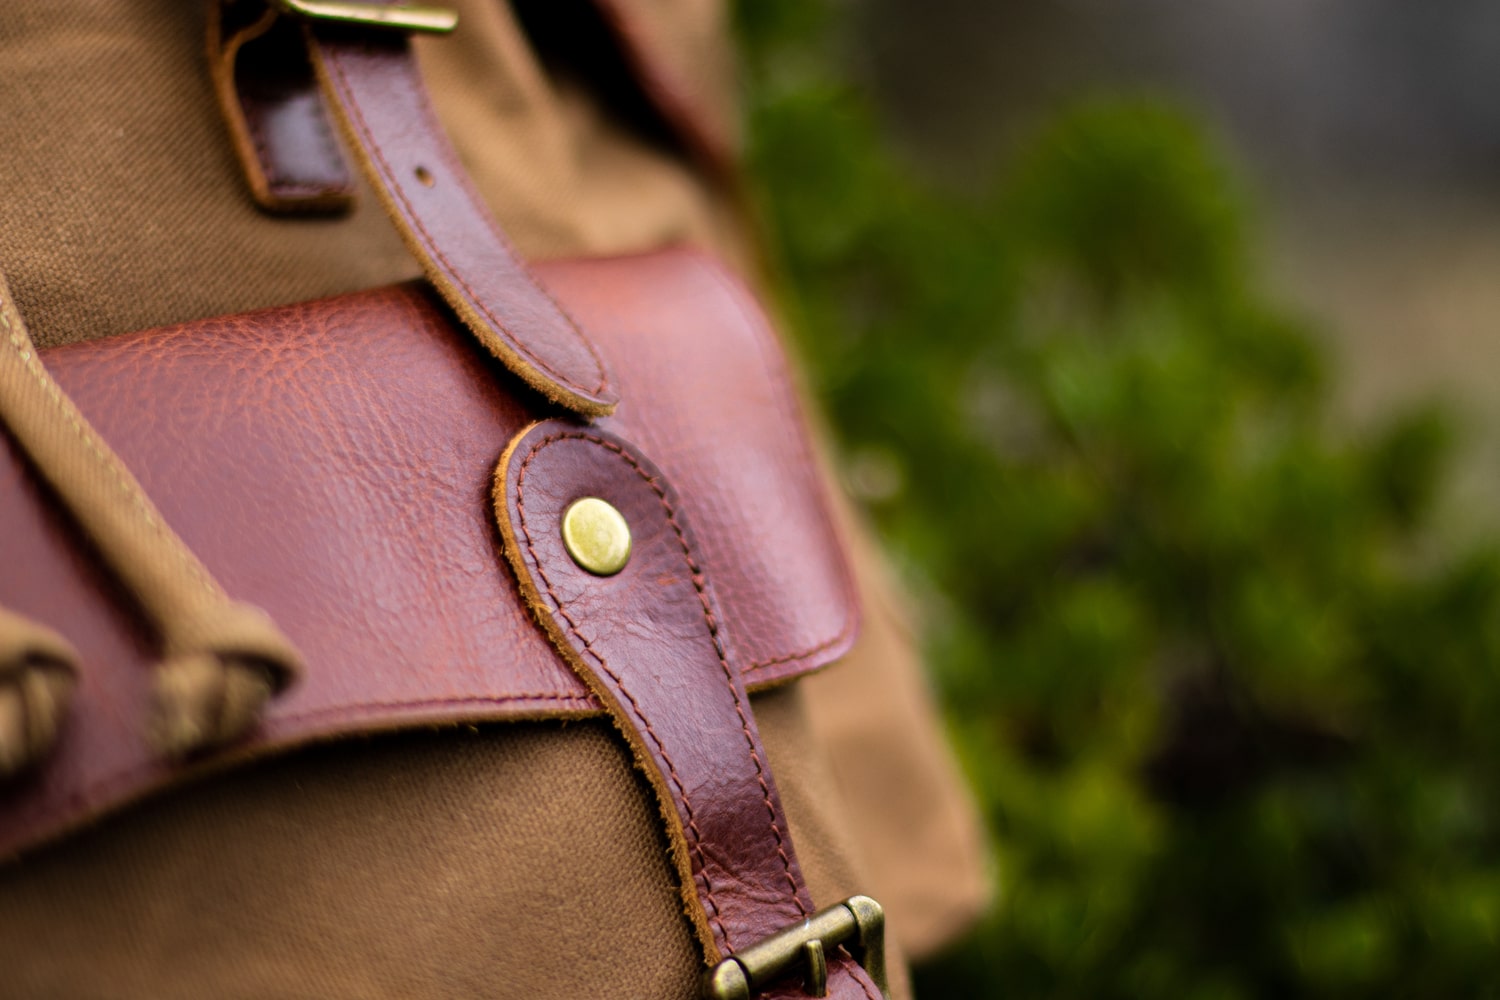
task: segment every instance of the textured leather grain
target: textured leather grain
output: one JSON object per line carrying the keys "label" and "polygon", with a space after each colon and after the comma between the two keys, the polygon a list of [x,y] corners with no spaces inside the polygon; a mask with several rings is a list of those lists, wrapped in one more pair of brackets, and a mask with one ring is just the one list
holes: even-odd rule
{"label": "textured leather grain", "polygon": [[[54,757],[32,778],[0,794],[0,853],[10,853],[179,779],[245,755],[372,728],[496,718],[595,715],[599,704],[531,622],[502,558],[488,499],[490,475],[508,440],[552,408],[478,351],[424,286],[406,285],[47,351],[56,379],[141,481],[166,517],[226,588],[269,611],[305,655],[305,680],[268,710],[261,727],[242,748],[183,770],[158,763],[143,737],[151,649],[140,622],[9,444],[0,438],[0,517],[7,526],[5,559],[0,561],[0,603],[52,626],[79,648],[81,671],[73,712]],[[539,265],[536,275],[592,331],[616,362],[628,403],[599,425],[626,435],[651,453],[694,504],[704,562],[711,567],[752,687],[776,683],[831,661],[848,648],[855,629],[849,581],[773,336],[745,290],[707,259],[684,251],[636,257]]]}
{"label": "textured leather grain", "polygon": [[[710,964],[808,918],[814,912],[745,687],[732,625],[715,597],[715,584],[690,523],[690,511],[664,474],[628,440],[598,430],[553,420],[535,424],[516,438],[501,460],[494,487],[497,518],[526,600],[554,643],[622,730],[661,801],[688,911]],[[573,563],[559,531],[564,510],[584,497],[598,497],[616,507],[630,527],[634,547],[628,564],[614,576],[598,576]],[[830,992],[835,996],[873,996],[874,985],[846,955],[830,962]]]}
{"label": "textured leather grain", "polygon": [[469,180],[430,105],[407,38],[397,33],[351,33],[320,25],[309,32],[313,62],[358,163],[429,280],[486,349],[523,380],[555,402],[586,416],[610,413],[620,398],[600,351],[580,324],[537,282],[518,256]]}

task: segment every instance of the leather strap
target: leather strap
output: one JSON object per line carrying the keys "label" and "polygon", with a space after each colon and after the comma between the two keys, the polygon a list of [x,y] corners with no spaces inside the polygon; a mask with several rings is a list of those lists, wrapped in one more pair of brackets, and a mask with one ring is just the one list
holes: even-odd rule
{"label": "leather strap", "polygon": [[256,203],[272,213],[339,212],[354,207],[354,173],[346,161],[313,72],[300,31],[259,0],[236,0],[208,4],[208,42],[210,75],[236,154]]}
{"label": "leather strap", "polygon": [[[318,23],[303,26],[307,56],[296,50],[297,25],[247,0],[214,0],[216,15],[210,19],[210,61],[220,100],[258,200],[277,211],[296,207],[294,196],[302,185],[315,204],[340,205],[340,167],[327,143],[308,141],[327,129],[323,101],[332,111],[359,168],[433,286],[485,348],[527,384],[553,402],[584,417],[610,414],[619,398],[600,352],[579,326],[533,278],[473,188],[429,102],[408,38],[402,33]],[[307,57],[315,69],[323,100],[307,88]],[[274,126],[278,141],[267,141],[266,128]]]}
{"label": "leather strap", "polygon": [[308,29],[314,66],[357,161],[405,241],[442,297],[486,348],[520,378],[549,399],[583,416],[605,415],[613,410],[619,399],[599,352],[580,328],[532,277],[471,185],[429,103],[407,37],[396,33],[350,32],[323,24]]}
{"label": "leather strap", "polygon": [[[813,911],[750,705],[736,653],[684,510],[663,473],[626,440],[601,430],[545,420],[519,433],[502,456],[496,475],[495,504],[506,552],[530,609],[563,656],[607,709],[649,777],[661,805],[689,916],[711,965],[813,915]],[[561,517],[572,502],[585,497],[599,497],[614,506],[629,524],[634,547],[627,566],[615,576],[597,577],[573,562],[562,540]],[[879,992],[864,971],[844,953],[829,956],[829,985],[832,996],[875,998]]]}

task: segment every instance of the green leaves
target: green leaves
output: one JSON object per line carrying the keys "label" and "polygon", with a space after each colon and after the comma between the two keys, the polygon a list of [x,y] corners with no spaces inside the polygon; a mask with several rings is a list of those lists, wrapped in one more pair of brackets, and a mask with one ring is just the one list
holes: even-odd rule
{"label": "green leaves", "polygon": [[927,635],[935,671],[996,839],[1003,902],[965,951],[921,975],[930,996],[1196,997],[1448,995],[1500,990],[1500,793],[1500,557],[1483,545],[1446,557],[1433,523],[1455,432],[1451,416],[1434,407],[1401,413],[1363,438],[1329,433],[1327,361],[1304,323],[1264,295],[1249,267],[1246,201],[1219,153],[1190,115],[1154,99],[1092,100],[1048,122],[985,192],[962,194],[933,186],[891,154],[866,99],[837,72],[829,5],[775,0],[741,5],[750,80],[751,160],[799,346],[847,452],[850,481],[899,559],[929,589]]}
{"label": "green leaves", "polygon": [[1165,105],[1144,99],[1099,101],[1085,104],[1047,125],[1022,154],[1005,194],[1014,232],[1038,258],[1053,257],[1079,278],[1081,288],[1111,298],[1154,286],[1204,295],[1231,293],[1244,274],[1241,213],[1238,196],[1221,165],[1193,123]]}

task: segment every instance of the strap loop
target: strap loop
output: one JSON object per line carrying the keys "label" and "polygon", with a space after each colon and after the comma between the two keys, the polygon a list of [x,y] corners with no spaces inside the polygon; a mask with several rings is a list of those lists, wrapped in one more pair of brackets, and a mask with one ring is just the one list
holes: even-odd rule
{"label": "strap loop", "polygon": [[[0,419],[93,542],[103,561],[135,598],[162,637],[167,661],[158,668],[158,734],[163,747],[178,756],[235,738],[250,727],[267,698],[289,686],[302,669],[295,648],[263,613],[233,602],[179,536],[174,533],[133,475],[58,385],[42,363],[5,284],[0,277]],[[51,732],[65,698],[61,681],[48,680],[44,691],[32,682],[22,693],[31,732]]]}
{"label": "strap loop", "polygon": [[0,607],[0,781],[9,778],[33,765],[51,751],[67,711],[77,677],[76,654],[70,645],[53,631]]}

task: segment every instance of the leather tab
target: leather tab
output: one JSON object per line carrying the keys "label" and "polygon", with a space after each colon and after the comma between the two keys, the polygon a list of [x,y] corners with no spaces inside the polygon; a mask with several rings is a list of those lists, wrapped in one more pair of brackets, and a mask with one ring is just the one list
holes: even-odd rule
{"label": "leather tab", "polygon": [[[653,785],[662,808],[686,906],[710,964],[811,916],[814,912],[757,728],[734,646],[684,509],[665,475],[625,439],[591,428],[546,420],[523,431],[505,451],[496,473],[495,504],[506,552],[528,605],[551,640],[616,722]],[[594,496],[616,507],[630,527],[632,554],[622,571],[607,577],[592,574],[570,559],[561,531],[562,515],[575,501]],[[834,996],[876,995],[864,972],[841,954],[830,965],[829,989]]]}
{"label": "leather tab", "polygon": [[257,0],[208,4],[208,53],[211,76],[235,152],[257,205],[273,213],[340,212],[353,208],[355,198],[354,175],[335,135],[336,128],[323,101],[299,28]]}
{"label": "leather tab", "polygon": [[619,399],[599,351],[563,308],[533,278],[470,183],[428,101],[407,37],[396,33],[358,32],[318,24],[307,29],[314,66],[359,164],[406,243],[439,293],[486,349],[526,383],[557,404],[582,415],[595,416],[611,413]]}

